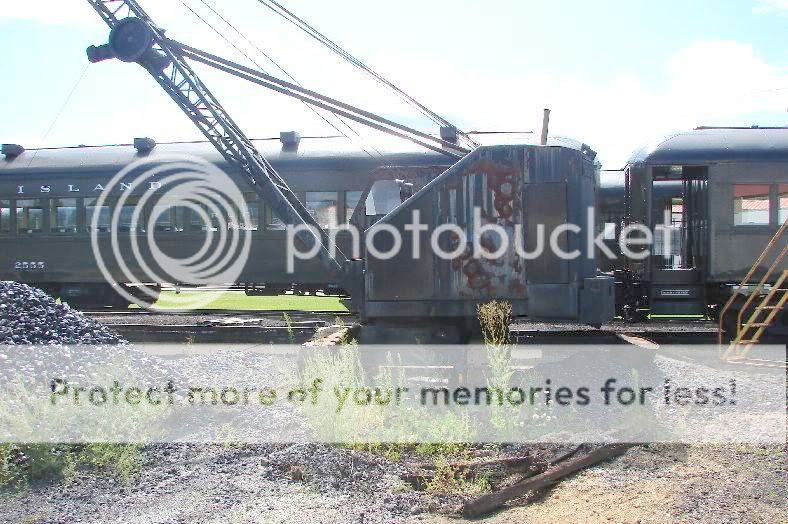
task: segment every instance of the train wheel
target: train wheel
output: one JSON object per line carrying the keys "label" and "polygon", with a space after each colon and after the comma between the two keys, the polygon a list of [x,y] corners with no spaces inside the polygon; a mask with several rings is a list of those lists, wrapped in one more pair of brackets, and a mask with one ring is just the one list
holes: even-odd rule
{"label": "train wheel", "polygon": [[126,291],[134,297],[134,303],[138,305],[140,308],[147,309],[153,307],[160,297],[161,291],[161,286],[154,286],[146,285],[144,288],[144,292],[140,287],[134,286],[126,286]]}

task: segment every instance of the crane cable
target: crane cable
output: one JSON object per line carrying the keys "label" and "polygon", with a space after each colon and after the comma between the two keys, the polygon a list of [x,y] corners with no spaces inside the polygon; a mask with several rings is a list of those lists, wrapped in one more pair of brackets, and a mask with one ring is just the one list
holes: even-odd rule
{"label": "crane cable", "polygon": [[466,133],[458,129],[439,115],[432,111],[409,95],[401,89],[369,67],[360,60],[349,53],[305,21],[297,16],[275,0],[256,0],[261,4],[295,26],[354,66],[369,74],[377,81],[391,90],[407,103],[417,109],[423,114],[439,125],[457,129],[457,133],[472,149],[480,145]]}
{"label": "crane cable", "polygon": [[89,64],[85,64],[79,76],[68,93],[60,108],[57,112],[54,118],[45,132],[42,136],[41,141],[41,147],[37,148],[28,162],[25,168],[29,168],[35,159],[38,153],[45,144],[45,142],[65,111],[75,93],[81,84],[89,70]]}
{"label": "crane cable", "polygon": [[[268,74],[266,70],[255,60],[217,29],[208,21],[191,7],[182,0],[177,1],[226,42],[264,73]],[[267,54],[256,46],[247,38],[231,23],[222,16],[203,0],[199,0],[218,16],[230,27],[238,34],[253,45],[259,52],[296,83],[295,79],[289,74],[275,61]],[[337,132],[349,140],[354,141],[353,139],[331,122],[315,108],[304,102],[302,103]],[[364,146],[356,141],[357,145],[370,157],[375,157]],[[343,120],[342,122],[354,133],[360,138],[360,135]],[[375,149],[378,156],[383,157],[381,152]]]}
{"label": "crane cable", "polygon": [[[240,31],[237,27],[220,14],[212,5],[205,0],[199,0],[205,6],[233,30],[237,34],[269,61],[295,84],[301,87],[303,87],[295,78],[267,53],[263,50],[254,42]],[[348,121],[335,113],[331,113],[336,119],[358,138],[357,144],[365,153],[371,157],[373,156],[364,146],[363,138],[356,129],[352,127]],[[353,140],[334,126],[318,110],[311,106],[309,106],[312,111],[338,132],[350,140]],[[379,157],[384,156],[375,146],[369,145]],[[260,66],[253,61],[259,68],[265,72]]]}

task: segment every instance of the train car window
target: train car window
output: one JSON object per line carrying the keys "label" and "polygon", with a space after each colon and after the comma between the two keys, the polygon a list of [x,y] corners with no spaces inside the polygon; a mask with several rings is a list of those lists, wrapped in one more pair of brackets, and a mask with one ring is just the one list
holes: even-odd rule
{"label": "train car window", "polygon": [[44,215],[45,209],[42,200],[37,199],[16,200],[17,229],[18,233],[24,233],[29,234],[42,232],[44,227]]}
{"label": "train car window", "polygon": [[603,240],[616,240],[616,228],[617,228],[616,224],[611,222],[604,223],[603,236]]}
{"label": "train car window", "polygon": [[60,233],[73,233],[77,232],[77,198],[66,198],[64,199],[52,199],[49,201],[50,207],[50,228],[51,232]]}
{"label": "train car window", "polygon": [[256,200],[247,202],[248,216],[248,222],[241,225],[241,229],[248,231],[257,231],[259,226],[259,204]]}
{"label": "train car window", "polygon": [[349,223],[354,211],[358,204],[362,195],[363,191],[345,191],[345,217],[344,219],[346,223]]}
{"label": "train car window", "polygon": [[770,208],[769,185],[763,184],[737,184],[733,186],[734,204],[734,225],[769,225]]}
{"label": "train car window", "polygon": [[11,209],[9,200],[0,200],[0,234],[6,235],[11,233]]}
{"label": "train car window", "polygon": [[189,229],[192,231],[218,231],[219,225],[222,222],[216,213],[206,206],[201,206],[202,213],[194,209],[190,209],[190,225]]}
{"label": "train car window", "polygon": [[788,184],[779,184],[778,190],[779,208],[778,219],[780,225],[784,223],[788,218]]}
{"label": "train car window", "polygon": [[85,211],[86,229],[88,233],[92,231],[94,216],[96,219],[96,228],[98,232],[109,232],[110,226],[110,206],[111,202],[107,199],[103,200],[105,205],[97,206],[99,198],[86,198],[84,202],[85,204]]}
{"label": "train car window", "polygon": [[119,212],[113,213],[113,218],[118,221],[114,224],[119,232],[145,232],[145,216],[144,209],[138,206],[139,197],[129,197],[124,200],[124,205],[120,206]]}
{"label": "train car window", "polygon": [[401,204],[400,185],[397,180],[379,180],[373,184],[365,203],[367,216],[384,216]]}
{"label": "train car window", "polygon": [[245,195],[246,205],[246,209],[248,216],[244,216],[241,210],[233,206],[234,212],[236,217],[237,223],[232,220],[229,221],[228,226],[229,229],[236,229],[244,231],[257,231],[259,224],[259,204],[255,195]]}
{"label": "train car window", "polygon": [[336,227],[338,223],[337,217],[338,205],[338,193],[321,191],[317,192],[313,192],[307,191],[305,195],[305,206],[309,212],[322,228],[326,229]]}
{"label": "train car window", "polygon": [[273,230],[284,230],[285,226],[284,222],[272,212],[272,210],[268,207],[266,207],[266,229]]}
{"label": "train car window", "polygon": [[176,211],[176,207],[164,205],[153,205],[150,216],[155,217],[154,230],[158,232],[176,232],[183,230],[177,227]]}

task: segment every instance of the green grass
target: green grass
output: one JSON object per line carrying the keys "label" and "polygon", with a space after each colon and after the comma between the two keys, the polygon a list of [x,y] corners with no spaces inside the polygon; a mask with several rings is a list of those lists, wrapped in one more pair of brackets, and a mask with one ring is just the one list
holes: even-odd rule
{"label": "green grass", "polygon": [[46,479],[62,480],[69,484],[81,469],[107,470],[126,482],[139,471],[142,463],[141,447],[133,444],[97,443],[80,445],[76,444],[53,445],[41,444],[21,444],[1,443],[0,448],[0,487],[10,485],[18,487],[26,486],[33,482]]}
{"label": "green grass", "polygon": [[[160,309],[183,309],[185,305],[183,300],[191,299],[206,304],[199,306],[200,310],[225,309],[254,310],[295,310],[334,312],[348,312],[338,297],[288,295],[270,296],[246,296],[243,291],[196,291],[188,290],[176,295],[175,291],[163,291],[154,307]],[[204,302],[210,298],[210,302]]]}

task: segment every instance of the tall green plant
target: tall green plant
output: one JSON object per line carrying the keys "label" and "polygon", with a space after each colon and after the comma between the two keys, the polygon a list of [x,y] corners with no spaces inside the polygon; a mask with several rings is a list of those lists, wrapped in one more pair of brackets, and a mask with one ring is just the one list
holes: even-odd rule
{"label": "tall green plant", "polygon": [[[513,317],[511,304],[503,301],[491,301],[477,306],[477,315],[486,349],[487,363],[487,370],[485,374],[487,386],[490,390],[507,391],[512,385],[513,370],[511,362],[511,340],[510,329]],[[490,421],[492,425],[502,431],[511,431],[515,420],[517,419],[516,414],[510,413],[511,409],[505,406],[491,408]]]}
{"label": "tall green plant", "polygon": [[508,345],[511,341],[510,328],[512,321],[512,308],[511,303],[496,300],[477,305],[477,315],[481,328],[484,343],[489,346],[497,346]]}

